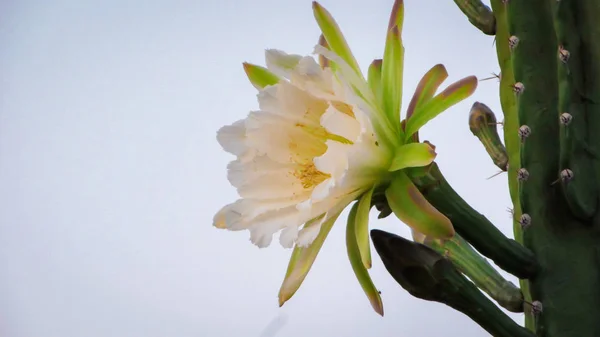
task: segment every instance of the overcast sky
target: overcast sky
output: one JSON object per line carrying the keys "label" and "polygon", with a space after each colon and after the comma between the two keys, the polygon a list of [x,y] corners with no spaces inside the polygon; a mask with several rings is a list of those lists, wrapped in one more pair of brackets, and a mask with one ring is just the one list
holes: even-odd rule
{"label": "overcast sky", "polygon": [[[257,107],[256,91],[245,78],[241,62],[263,63],[264,48],[276,48],[299,54],[310,54],[320,32],[312,16],[311,0],[235,0],[153,1],[7,0],[0,3],[0,335],[6,337],[288,337],[439,336],[443,335],[488,336],[482,329],[465,316],[445,306],[413,298],[388,275],[376,253],[371,274],[384,299],[385,317],[379,317],[372,309],[355,278],[347,258],[344,237],[346,211],[332,231],[303,286],[283,308],[278,308],[277,295],[291,252],[276,244],[260,250],[249,242],[249,232],[228,232],[212,227],[213,213],[238,197],[226,178],[226,164],[234,158],[222,150],[215,139],[217,128],[242,118]],[[492,38],[477,31],[450,0],[405,0],[405,107],[422,75],[436,63],[444,63],[450,75],[444,86],[469,74],[483,78],[498,70]],[[439,165],[456,190],[507,234],[511,232],[506,174],[485,180],[498,171],[470,131],[466,121],[471,103],[482,100],[500,114],[497,80],[482,82],[474,95],[426,126],[420,135],[437,146]],[[381,58],[391,0],[321,0],[338,21],[364,71],[373,58]],[[409,237],[408,228],[395,218],[378,220],[372,212],[372,226]],[[522,315],[511,316],[520,322]]]}

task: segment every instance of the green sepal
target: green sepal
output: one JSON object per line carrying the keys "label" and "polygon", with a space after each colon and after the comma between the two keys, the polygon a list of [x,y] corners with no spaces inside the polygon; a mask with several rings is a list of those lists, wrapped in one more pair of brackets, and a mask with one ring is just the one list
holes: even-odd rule
{"label": "green sepal", "polygon": [[370,277],[367,269],[364,265],[362,259],[361,254],[357,240],[357,235],[356,230],[357,224],[356,220],[359,204],[357,201],[352,207],[348,217],[346,235],[347,254],[353,270],[363,290],[367,296],[374,310],[383,317],[383,304],[379,292],[374,285]]}

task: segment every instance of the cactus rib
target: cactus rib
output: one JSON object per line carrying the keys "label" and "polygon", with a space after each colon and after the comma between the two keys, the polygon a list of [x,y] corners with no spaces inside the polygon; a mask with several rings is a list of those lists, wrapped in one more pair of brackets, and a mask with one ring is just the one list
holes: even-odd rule
{"label": "cactus rib", "polygon": [[564,0],[554,4],[554,23],[558,45],[557,56],[559,61],[557,69],[559,92],[558,111],[561,117],[556,120],[560,122],[560,169],[563,173],[561,177],[561,184],[566,201],[574,216],[584,219],[590,218],[595,214],[598,196],[596,186],[593,182],[596,178],[590,155],[586,150],[587,146],[587,114],[584,100],[582,95],[584,91],[584,74],[580,52],[582,45],[574,14],[576,1]]}

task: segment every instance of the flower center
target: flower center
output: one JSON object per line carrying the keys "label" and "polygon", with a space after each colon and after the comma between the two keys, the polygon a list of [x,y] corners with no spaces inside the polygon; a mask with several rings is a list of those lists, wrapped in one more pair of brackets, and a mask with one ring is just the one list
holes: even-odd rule
{"label": "flower center", "polygon": [[331,175],[322,172],[317,169],[313,163],[310,163],[301,165],[293,172],[294,177],[300,180],[303,187],[307,189],[315,186],[319,184],[325,180],[331,177]]}

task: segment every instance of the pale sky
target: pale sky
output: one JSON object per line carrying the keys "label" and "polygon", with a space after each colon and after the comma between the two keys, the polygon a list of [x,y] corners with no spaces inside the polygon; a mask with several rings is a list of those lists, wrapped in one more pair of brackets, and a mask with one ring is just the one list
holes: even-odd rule
{"label": "pale sky", "polygon": [[[350,337],[376,336],[383,337],[458,335],[472,337],[489,335],[465,316],[439,303],[427,302],[412,297],[391,278],[374,252],[371,276],[382,293],[386,316],[377,316],[355,278],[347,258],[344,238],[346,210],[335,225],[302,287],[284,307],[278,308],[277,295],[291,252],[275,243],[263,250],[249,243],[249,232],[229,232],[212,227],[212,217],[219,208],[238,197],[226,177],[226,164],[234,158],[222,150],[216,140],[216,131],[257,109],[256,92],[246,79],[240,63],[247,61],[264,65],[264,48],[276,48],[299,54],[311,54],[319,34],[309,0],[83,1],[8,0],[0,3],[0,271],[0,335],[4,337]],[[404,107],[422,75],[435,64],[444,63],[450,75],[443,87],[469,74],[483,78],[498,70],[493,40],[472,26],[451,0],[405,0],[404,44],[406,49]],[[482,82],[474,95],[424,127],[421,138],[437,145],[438,163],[457,191],[504,232],[511,235],[506,174],[485,180],[498,171],[466,124],[470,107],[475,100],[488,104],[501,120],[497,80]],[[336,17],[364,71],[373,58],[381,59],[391,0],[324,0],[320,2]],[[371,226],[410,237],[408,227],[393,217],[378,221],[373,210]],[[523,315],[511,315],[520,323]]]}

